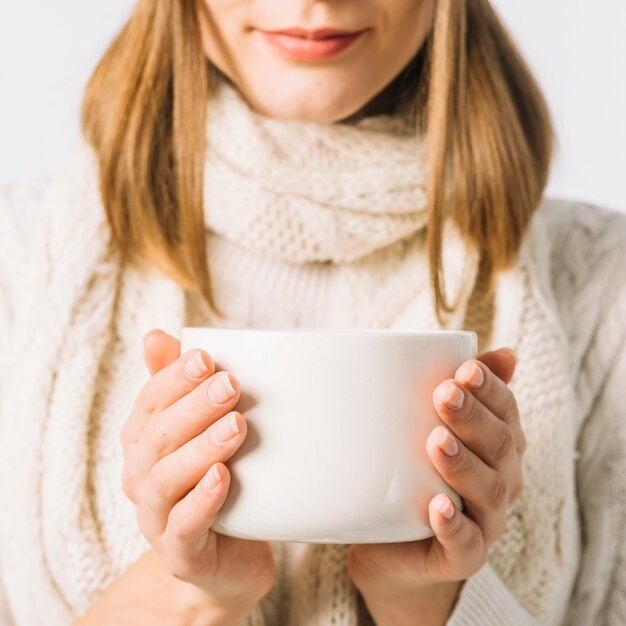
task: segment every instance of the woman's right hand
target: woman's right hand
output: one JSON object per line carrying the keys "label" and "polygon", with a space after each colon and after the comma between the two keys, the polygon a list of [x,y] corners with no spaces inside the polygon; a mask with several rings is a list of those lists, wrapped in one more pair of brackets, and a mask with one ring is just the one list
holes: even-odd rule
{"label": "woman's right hand", "polygon": [[206,351],[193,349],[180,356],[180,342],[160,330],[149,333],[144,341],[144,358],[152,376],[142,389],[120,434],[125,460],[122,476],[122,487],[126,495],[136,504],[138,525],[170,573],[180,579],[192,583],[205,592],[211,602],[225,608],[255,605],[271,588],[275,578],[275,566],[269,543],[246,540],[215,533],[211,527],[228,493],[231,475],[225,464],[246,438],[247,426],[244,417],[233,409],[240,397],[239,383],[231,373],[215,371],[213,359]]}

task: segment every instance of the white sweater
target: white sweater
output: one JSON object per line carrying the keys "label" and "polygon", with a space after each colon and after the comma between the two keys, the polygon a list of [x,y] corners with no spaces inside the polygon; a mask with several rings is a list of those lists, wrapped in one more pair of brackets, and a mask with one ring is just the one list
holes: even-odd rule
{"label": "white sweater", "polygon": [[[553,293],[571,348],[571,376],[575,383],[583,420],[578,439],[578,493],[582,534],[580,566],[565,625],[615,626],[626,624],[626,410],[620,393],[626,381],[626,265],[623,252],[626,241],[626,217],[579,203],[547,202],[542,209],[549,220],[552,244],[550,257]],[[217,301],[226,312],[252,327],[324,327],[328,308],[326,304],[334,277],[333,264],[313,264],[301,267],[271,260],[213,235],[209,242],[210,263]],[[30,223],[37,218],[37,202],[43,191],[42,185],[23,189],[6,189],[0,198],[0,347],[11,330],[13,302],[20,297],[21,275],[14,270],[28,261]],[[448,626],[474,626],[530,625],[536,623],[490,566],[485,567],[467,583]],[[268,625],[298,623],[292,612],[297,573],[307,550],[307,544],[285,544],[274,547],[284,551],[284,564],[275,587],[263,603]],[[200,325],[206,321],[205,309],[198,299],[189,295],[187,324]],[[0,626],[14,624],[0,587]],[[1,582],[11,578],[11,571],[2,568],[2,548],[11,536],[1,536],[0,541]],[[550,472],[548,464],[539,471]]]}

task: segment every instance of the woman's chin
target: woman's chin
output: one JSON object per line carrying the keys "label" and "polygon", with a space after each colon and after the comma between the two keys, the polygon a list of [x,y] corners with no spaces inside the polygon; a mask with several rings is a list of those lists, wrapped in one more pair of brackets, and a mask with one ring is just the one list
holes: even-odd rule
{"label": "woman's chin", "polygon": [[354,92],[347,88],[344,81],[342,89],[329,88],[324,81],[319,82],[314,81],[309,84],[300,85],[287,77],[283,80],[273,80],[272,84],[264,83],[259,89],[240,87],[240,91],[252,109],[258,113],[275,119],[303,121],[317,123],[331,123],[341,121],[358,113],[368,101],[367,97],[355,98]]}

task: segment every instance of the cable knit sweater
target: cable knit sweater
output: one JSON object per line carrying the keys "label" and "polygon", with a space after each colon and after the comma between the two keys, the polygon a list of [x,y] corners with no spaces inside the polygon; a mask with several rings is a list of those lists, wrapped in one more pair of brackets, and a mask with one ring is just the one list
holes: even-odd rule
{"label": "cable knit sweater", "polygon": [[[9,204],[20,214],[29,197],[19,194],[0,211],[0,282],[4,290],[0,420],[0,573],[7,611],[18,626],[70,625],[149,544],[137,528],[134,506],[121,491],[119,478],[123,461],[118,434],[146,377],[140,338],[155,325],[177,336],[183,325],[221,325],[199,299],[153,268],[124,267],[112,242],[100,198],[95,155],[83,145],[55,180],[34,222],[41,225],[29,247],[19,240]],[[624,379],[626,272],[621,254],[626,238],[625,217],[583,205],[545,202],[534,217],[514,267],[500,274],[493,297],[487,298],[476,252],[462,242],[452,224],[446,224],[443,254],[446,292],[462,304],[445,325],[475,330],[482,350],[508,345],[521,357],[512,383],[529,446],[524,457],[525,490],[508,511],[508,529],[490,549],[488,564],[466,582],[449,625],[618,624],[625,611],[624,548],[625,495],[620,481],[625,474],[624,414],[618,394]],[[425,145],[415,133],[410,115],[374,116],[351,125],[286,122],[257,115],[226,81],[211,97],[205,167],[205,224],[217,302],[237,326],[423,329],[440,328],[432,307],[425,242]],[[248,616],[245,626],[353,626],[370,621],[346,570],[346,545],[272,543],[279,576],[276,585]]]}
{"label": "cable knit sweater", "polygon": [[[570,347],[570,371],[578,402],[576,449],[576,490],[579,506],[581,552],[571,598],[565,600],[567,613],[562,624],[577,625],[617,626],[626,623],[626,419],[622,392],[626,376],[626,265],[623,252],[626,241],[626,217],[584,204],[548,201],[541,208],[551,236],[545,258],[550,267],[552,295],[558,306],[559,318]],[[217,301],[226,312],[252,327],[323,327],[326,321],[328,299],[335,270],[332,264],[294,266],[264,257],[213,234],[208,245]],[[38,220],[45,184],[3,189],[0,199],[0,347],[9,343],[14,315],[24,291],[23,272],[32,251],[31,225]],[[501,626],[505,624],[530,625],[536,620],[488,564],[466,584],[448,626]],[[313,546],[306,544],[272,544],[282,566],[276,586],[259,606],[267,624],[297,623],[298,593],[303,571],[310,568]],[[115,518],[107,513],[112,491],[119,489],[117,476],[111,472],[112,448],[118,441],[114,424],[100,424],[101,432],[94,433],[91,465],[96,486],[95,500],[105,535],[115,537]],[[0,624],[26,626],[36,622],[14,621],[13,611],[18,614],[23,607],[10,606],[1,590],[18,572],[1,567]],[[188,325],[207,323],[207,312],[198,297],[187,295]],[[479,307],[468,309],[466,327],[479,329],[482,320]],[[5,529],[22,522],[10,502],[2,502],[3,514],[11,517]],[[550,456],[544,457],[536,471],[547,474],[552,471]],[[46,606],[39,606],[37,623],[49,623]],[[0,538],[0,563],[11,536],[5,533]],[[324,562],[316,562],[320,582],[324,586]],[[363,613],[360,618],[364,624],[369,618]],[[318,624],[331,623],[320,617]],[[12,419],[8,412],[1,419]]]}

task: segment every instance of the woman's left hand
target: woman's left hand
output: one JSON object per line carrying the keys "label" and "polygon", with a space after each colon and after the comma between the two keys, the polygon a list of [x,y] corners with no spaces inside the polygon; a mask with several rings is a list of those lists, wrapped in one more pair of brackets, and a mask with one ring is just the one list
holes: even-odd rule
{"label": "woman's left hand", "polygon": [[429,519],[435,537],[420,541],[380,544],[353,544],[348,551],[348,572],[378,626],[399,626],[419,623],[424,626],[445,624],[453,608],[464,581],[479,570],[486,563],[489,546],[506,530],[506,513],[511,502],[519,496],[523,486],[521,458],[526,446],[515,398],[507,385],[513,374],[517,360],[511,350],[499,349],[465,362],[457,370],[454,378],[442,382],[433,393],[434,407],[446,426],[438,426],[429,435],[426,445],[427,453],[441,476],[464,500],[464,512],[459,511],[445,494],[438,494],[429,503]]}

